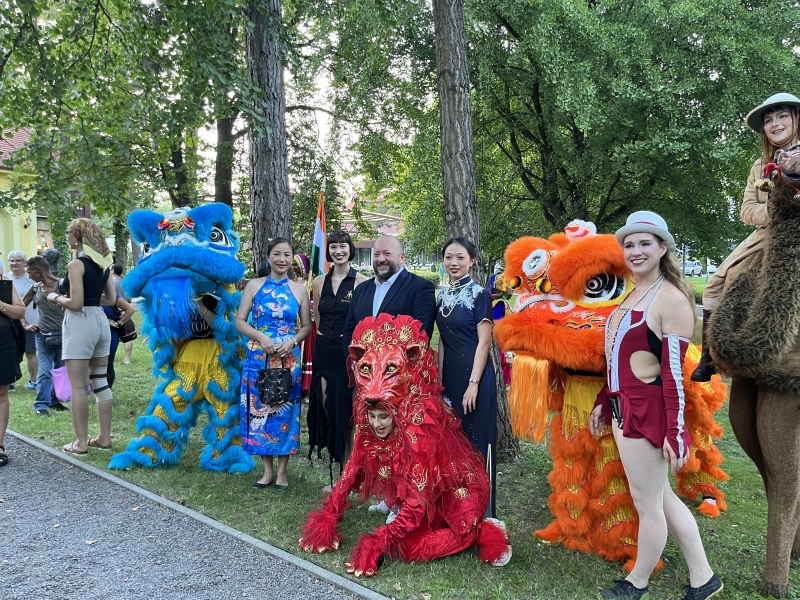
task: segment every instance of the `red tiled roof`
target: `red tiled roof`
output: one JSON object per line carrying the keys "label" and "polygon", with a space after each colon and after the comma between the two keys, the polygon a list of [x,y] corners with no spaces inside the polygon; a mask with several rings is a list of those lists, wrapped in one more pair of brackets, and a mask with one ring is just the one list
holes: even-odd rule
{"label": "red tiled roof", "polygon": [[22,128],[18,130],[4,131],[0,141],[0,168],[8,168],[5,164],[11,153],[23,147],[29,138],[31,134],[30,130]]}

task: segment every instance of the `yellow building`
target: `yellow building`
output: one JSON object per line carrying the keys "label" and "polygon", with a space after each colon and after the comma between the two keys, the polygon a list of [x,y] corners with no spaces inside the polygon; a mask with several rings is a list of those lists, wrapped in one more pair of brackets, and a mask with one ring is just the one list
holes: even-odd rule
{"label": "yellow building", "polygon": [[[0,204],[0,257],[7,271],[8,267],[7,258],[9,252],[13,250],[22,250],[29,257],[36,255],[46,248],[53,248],[53,241],[46,215],[38,215],[36,211],[24,212],[13,211]],[[8,189],[11,170],[7,165],[7,161],[11,153],[24,145],[30,134],[28,130],[23,129],[13,132],[13,137],[9,137],[7,132],[0,140],[0,190]]]}

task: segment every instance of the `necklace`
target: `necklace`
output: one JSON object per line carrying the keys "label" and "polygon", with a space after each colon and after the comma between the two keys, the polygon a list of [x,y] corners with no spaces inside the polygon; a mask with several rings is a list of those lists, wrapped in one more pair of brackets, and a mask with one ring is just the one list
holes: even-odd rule
{"label": "necklace", "polygon": [[457,305],[461,304],[471,311],[474,306],[474,300],[472,296],[472,282],[469,275],[456,282],[451,283],[449,288],[442,291],[440,295],[440,301],[439,312],[445,319],[450,315]]}

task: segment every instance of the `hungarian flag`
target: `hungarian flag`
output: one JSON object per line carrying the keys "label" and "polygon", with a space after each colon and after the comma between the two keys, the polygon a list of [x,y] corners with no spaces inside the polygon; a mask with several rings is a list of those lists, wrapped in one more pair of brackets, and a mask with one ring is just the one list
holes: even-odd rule
{"label": "hungarian flag", "polygon": [[310,267],[310,276],[309,281],[311,282],[316,276],[327,273],[328,269],[328,264],[326,258],[326,226],[324,208],[324,191],[320,191],[318,210],[315,225],[311,254]]}

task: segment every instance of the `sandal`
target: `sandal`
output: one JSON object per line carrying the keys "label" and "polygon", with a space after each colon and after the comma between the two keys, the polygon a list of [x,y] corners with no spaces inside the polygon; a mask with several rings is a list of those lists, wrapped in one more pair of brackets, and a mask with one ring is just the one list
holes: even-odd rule
{"label": "sandal", "polygon": [[84,456],[88,454],[88,450],[83,452],[81,452],[75,449],[74,446],[77,442],[72,442],[62,448],[64,452],[80,456]]}
{"label": "sandal", "polygon": [[5,447],[1,445],[0,446],[0,467],[7,465],[9,461],[8,457],[5,451]]}
{"label": "sandal", "polygon": [[88,447],[95,448],[106,451],[111,449],[112,445],[104,446],[99,443],[97,437],[88,439]]}

